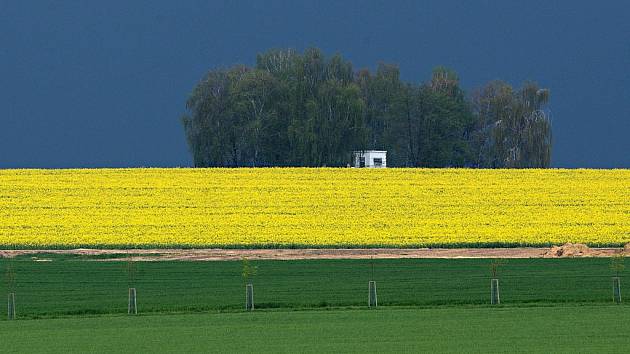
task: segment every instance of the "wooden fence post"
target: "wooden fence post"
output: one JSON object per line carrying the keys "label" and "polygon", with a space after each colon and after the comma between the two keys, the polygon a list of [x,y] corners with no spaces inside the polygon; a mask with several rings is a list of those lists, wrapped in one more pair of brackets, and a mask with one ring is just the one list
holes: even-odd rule
{"label": "wooden fence post", "polygon": [[615,303],[620,304],[621,302],[621,297],[620,282],[620,278],[618,277],[613,277],[613,299]]}
{"label": "wooden fence post", "polygon": [[16,316],[15,299],[15,294],[13,293],[9,293],[8,296],[8,319],[11,320],[15,320]]}
{"label": "wooden fence post", "polygon": [[492,305],[496,305],[500,304],[500,298],[499,283],[499,279],[491,279],[491,303]]}
{"label": "wooden fence post", "polygon": [[137,310],[137,299],[136,288],[129,288],[128,307],[128,314],[131,315],[137,315],[138,311]]}
{"label": "wooden fence post", "polygon": [[376,282],[374,281],[369,281],[369,287],[368,306],[371,307],[376,307],[378,306],[377,301],[377,295]]}
{"label": "wooden fence post", "polygon": [[246,310],[249,311],[253,311],[254,309],[254,304],[253,285],[251,284],[247,284],[246,287]]}

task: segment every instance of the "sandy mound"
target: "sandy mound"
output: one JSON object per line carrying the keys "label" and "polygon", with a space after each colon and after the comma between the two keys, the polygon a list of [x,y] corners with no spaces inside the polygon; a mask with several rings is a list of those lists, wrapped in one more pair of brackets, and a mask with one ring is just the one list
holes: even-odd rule
{"label": "sandy mound", "polygon": [[579,244],[567,243],[561,246],[554,246],[549,249],[544,255],[545,258],[566,257],[591,257],[596,255],[594,251],[584,244]]}

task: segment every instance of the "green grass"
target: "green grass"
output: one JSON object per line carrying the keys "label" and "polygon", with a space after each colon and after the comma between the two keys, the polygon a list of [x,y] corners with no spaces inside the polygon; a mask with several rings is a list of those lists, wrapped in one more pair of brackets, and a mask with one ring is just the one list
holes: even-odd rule
{"label": "green grass", "polygon": [[197,352],[309,352],[313,353],[332,352],[339,353],[364,352],[513,352],[530,353],[623,352],[627,350],[628,341],[627,334],[630,330],[630,307],[622,306],[570,306],[545,307],[396,309],[360,310],[300,311],[296,312],[270,311],[239,313],[137,316],[109,316],[0,322],[0,350],[4,353],[22,353],[45,352],[71,353],[166,352],[178,353]]}
{"label": "green grass", "polygon": [[[22,257],[12,260],[0,259],[0,272],[4,273],[10,263],[15,270],[16,282],[13,290],[16,294],[17,312],[19,318],[33,318],[88,314],[126,313],[128,280],[125,270],[127,262],[109,262],[95,261],[88,257],[49,255],[38,255],[52,262],[35,262],[29,257]],[[303,260],[299,261],[251,261],[258,269],[258,273],[253,279],[256,309],[281,308],[364,307],[367,303],[368,283],[372,273],[370,260]],[[137,278],[132,285],[137,288],[140,313],[157,312],[200,312],[239,311],[244,307],[245,293],[243,280],[241,276],[242,263],[238,261],[222,262],[136,262]],[[379,305],[390,306],[418,306],[423,307],[488,304],[490,289],[490,259],[396,259],[398,260],[374,260],[374,278],[377,282]],[[612,282],[608,259],[583,258],[579,259],[529,259],[511,260],[500,269],[502,303],[508,306],[523,306],[565,303],[595,303],[606,304],[612,302]],[[7,286],[3,283],[0,287],[1,298],[6,299]],[[630,274],[626,273],[620,284],[630,284]],[[6,320],[3,314],[0,321]]]}

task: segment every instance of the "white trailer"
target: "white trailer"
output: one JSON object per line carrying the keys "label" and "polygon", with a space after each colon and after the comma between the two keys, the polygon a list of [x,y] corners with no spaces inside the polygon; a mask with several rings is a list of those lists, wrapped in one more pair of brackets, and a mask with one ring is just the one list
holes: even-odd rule
{"label": "white trailer", "polygon": [[386,168],[386,157],[387,151],[371,150],[365,150],[363,151],[354,151],[354,167],[359,168]]}

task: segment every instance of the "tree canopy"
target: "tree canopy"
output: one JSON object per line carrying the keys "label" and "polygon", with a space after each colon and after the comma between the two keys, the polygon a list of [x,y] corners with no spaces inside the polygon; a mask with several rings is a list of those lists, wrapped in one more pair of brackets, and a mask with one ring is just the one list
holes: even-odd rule
{"label": "tree canopy", "polygon": [[318,48],[310,48],[301,53],[291,50],[271,50],[257,55],[255,68],[239,65],[230,68],[211,70],[194,88],[186,104],[187,113],[181,118],[195,167],[278,166],[346,166],[351,160],[351,152],[357,150],[388,150],[388,166],[417,167],[485,167],[498,168],[549,167],[551,153],[551,125],[548,111],[549,91],[527,81],[519,90],[502,81],[494,81],[477,90],[469,98],[460,86],[458,76],[453,70],[443,67],[435,68],[429,81],[417,84],[401,81],[398,65],[379,63],[374,73],[366,69],[355,71],[351,63],[338,54],[327,58]]}

